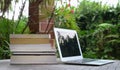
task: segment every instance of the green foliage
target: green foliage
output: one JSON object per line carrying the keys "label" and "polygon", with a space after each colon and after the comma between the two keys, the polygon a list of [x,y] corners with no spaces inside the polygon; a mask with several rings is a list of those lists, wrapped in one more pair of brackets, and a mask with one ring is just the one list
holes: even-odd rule
{"label": "green foliage", "polygon": [[[20,21],[18,20],[15,21],[14,26],[15,26],[14,29],[15,29],[14,32],[15,34],[21,34],[23,32],[23,29],[26,27],[28,21],[28,18],[24,16],[22,16]],[[24,32],[24,33],[27,33],[27,34],[30,33],[28,26]],[[18,21],[19,21],[19,24],[18,24]],[[17,27],[15,25],[17,25]],[[18,25],[17,24],[18,24]]]}
{"label": "green foliage", "polygon": [[105,11],[106,12],[109,8],[109,7],[105,5],[103,6],[102,7],[101,3],[93,2],[91,2],[87,0],[83,0],[78,7],[77,9],[76,7],[76,20],[78,24],[78,25],[80,28],[80,29],[84,30],[88,30],[95,27],[95,24],[98,25],[96,24],[103,23],[103,21],[102,14],[103,16]]}
{"label": "green foliage", "polygon": [[[118,46],[120,43],[119,36],[116,29],[117,29],[117,26],[115,26],[112,24],[103,23],[99,25],[98,26],[98,27],[93,34],[93,35],[96,39],[95,38],[96,43],[95,41],[96,46],[98,49],[99,50],[95,52],[99,53],[99,56],[97,57],[102,58],[107,58],[116,57],[115,53],[116,55],[117,54],[119,54],[120,52],[117,53],[113,52],[115,50],[115,51],[120,51],[115,49],[115,45],[118,47],[117,49],[119,49],[119,47]],[[113,54],[114,53],[114,54],[115,55],[111,55]]]}
{"label": "green foliage", "polygon": [[[15,22],[11,20],[4,18],[0,18],[0,59],[6,59],[10,58],[11,53],[9,47],[9,42],[10,44],[9,38],[10,40],[9,35],[15,33],[19,33],[20,34],[25,26],[27,21],[27,18],[23,17],[21,21],[20,19],[20,23],[16,29],[16,26],[15,26],[17,23],[17,21]],[[25,32],[25,33],[29,33],[29,32],[28,28]]]}
{"label": "green foliage", "polygon": [[76,23],[76,22],[74,14],[74,7],[68,6],[66,3],[66,6],[62,6],[62,7],[56,9],[55,12],[56,17],[55,18],[55,27],[66,28],[70,29],[74,29],[78,31],[79,31],[79,29]]}
{"label": "green foliage", "polygon": [[120,20],[119,22],[120,18],[120,8],[119,4],[116,8],[107,6],[108,5],[101,5],[101,3],[93,2],[91,2],[87,0],[83,0],[80,4],[78,8],[76,8],[76,20],[78,25],[80,29],[81,30],[79,34],[80,34],[80,41],[82,49],[84,53],[84,56],[87,57],[101,58],[112,59],[120,59],[119,54],[120,56],[120,51],[119,53],[120,47],[119,48],[120,42]]}
{"label": "green foliage", "polygon": [[9,44],[9,34],[13,31],[12,26],[11,26],[13,22],[9,20],[4,18],[0,18],[0,59],[5,59],[10,57]]}

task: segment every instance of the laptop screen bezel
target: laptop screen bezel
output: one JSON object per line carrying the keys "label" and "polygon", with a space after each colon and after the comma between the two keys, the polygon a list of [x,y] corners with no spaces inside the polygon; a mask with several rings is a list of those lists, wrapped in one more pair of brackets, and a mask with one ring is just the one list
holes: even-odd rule
{"label": "laptop screen bezel", "polygon": [[[83,59],[83,57],[80,45],[78,37],[76,30],[65,29],[59,28],[54,28],[54,32],[57,46],[59,55],[62,62],[63,61],[68,61],[80,59]],[[63,57],[61,51],[60,46],[58,40],[57,31],[70,32],[74,33],[73,32],[76,34],[78,45],[80,51],[80,55],[75,56]]]}

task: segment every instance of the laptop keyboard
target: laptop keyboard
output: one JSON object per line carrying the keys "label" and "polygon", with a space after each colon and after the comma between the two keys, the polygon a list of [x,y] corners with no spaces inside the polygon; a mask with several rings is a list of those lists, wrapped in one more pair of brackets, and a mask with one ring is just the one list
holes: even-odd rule
{"label": "laptop keyboard", "polygon": [[77,60],[71,61],[69,62],[78,63],[84,63],[94,61],[98,60],[96,59],[80,59],[82,60]]}

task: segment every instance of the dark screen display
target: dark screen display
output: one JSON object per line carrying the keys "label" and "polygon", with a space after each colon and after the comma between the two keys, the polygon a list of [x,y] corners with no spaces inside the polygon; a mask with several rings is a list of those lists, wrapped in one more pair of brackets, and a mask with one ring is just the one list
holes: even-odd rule
{"label": "dark screen display", "polygon": [[69,33],[64,32],[60,31],[62,32],[58,31],[57,30],[58,40],[61,51],[63,57],[68,57],[81,55],[80,52],[78,43],[76,34],[73,32],[74,33],[69,32]]}

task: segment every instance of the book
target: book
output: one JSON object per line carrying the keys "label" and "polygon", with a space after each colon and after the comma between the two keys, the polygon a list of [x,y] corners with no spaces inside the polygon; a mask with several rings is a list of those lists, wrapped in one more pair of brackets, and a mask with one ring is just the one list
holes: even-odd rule
{"label": "book", "polygon": [[11,40],[10,38],[10,43],[13,44],[45,44],[50,43],[50,40],[46,38],[40,38],[42,39],[36,38],[12,38]]}
{"label": "book", "polygon": [[50,43],[50,35],[48,34],[10,34],[10,44],[45,44]]}
{"label": "book", "polygon": [[10,48],[11,52],[37,52],[35,53],[40,52],[55,52],[55,48],[51,47],[51,44],[10,44]]}
{"label": "book", "polygon": [[53,54],[49,55],[51,54],[44,55],[46,54],[32,54],[28,55],[20,54],[22,55],[18,54],[20,55],[12,55],[10,60],[10,64],[56,64],[57,63],[56,56]]}
{"label": "book", "polygon": [[10,38],[10,50],[12,53],[12,54],[10,58],[11,61],[9,62],[12,64],[52,64],[57,63],[56,60],[56,54],[54,46],[53,48],[50,42],[50,38],[49,34],[17,34],[13,35],[15,34],[12,35],[11,33]]}
{"label": "book", "polygon": [[12,55],[39,55],[37,54],[42,55],[56,55],[56,53],[54,52],[14,52],[16,53],[12,53]]}
{"label": "book", "polygon": [[10,34],[10,38],[49,38],[50,39],[51,38],[50,34]]}

